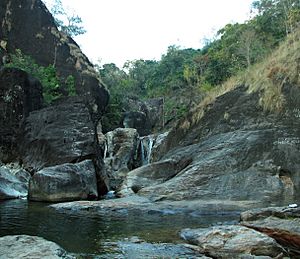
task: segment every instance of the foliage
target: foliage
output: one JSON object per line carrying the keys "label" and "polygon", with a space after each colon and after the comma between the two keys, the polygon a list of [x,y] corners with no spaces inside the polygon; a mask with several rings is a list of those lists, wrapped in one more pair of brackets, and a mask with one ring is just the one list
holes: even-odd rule
{"label": "foliage", "polygon": [[54,17],[56,25],[58,28],[60,30],[67,34],[67,35],[71,37],[79,35],[86,33],[86,31],[82,25],[82,21],[81,17],[80,17],[72,11],[66,11],[64,8],[61,0],[54,0],[54,2],[51,7],[50,10]]}
{"label": "foliage", "polygon": [[[29,56],[22,54],[21,50],[17,49],[15,54],[10,55],[10,62],[4,66],[11,67],[18,68],[25,71],[29,74],[38,79],[41,83],[43,87],[43,96],[46,103],[48,104],[55,100],[61,96],[59,89],[61,84],[55,68],[52,64],[46,67],[40,66]],[[74,80],[73,76],[69,76],[66,81],[67,86],[69,95],[75,95]]]}
{"label": "foliage", "polygon": [[[211,92],[217,95],[224,90],[222,85],[232,77],[237,76],[243,71],[252,71],[252,67],[261,62],[273,52],[288,36],[296,31],[300,24],[300,0],[259,0],[253,2],[252,11],[254,15],[252,19],[242,24],[228,24],[219,30],[214,40],[210,41],[201,49],[183,49],[178,46],[170,46],[159,61],[149,60],[140,60],[128,61],[122,70],[113,64],[105,64],[99,72],[102,78],[110,90],[112,98],[112,104],[119,108],[118,113],[122,114],[122,109],[126,109],[126,98],[134,96],[140,98],[165,97],[165,122],[172,118],[184,117],[186,112],[191,109],[196,101]],[[278,91],[273,89],[274,96],[281,90],[280,84],[276,83]],[[281,73],[275,73],[273,80],[279,77]],[[270,90],[265,96],[271,96]],[[277,97],[278,102],[283,99]]]}

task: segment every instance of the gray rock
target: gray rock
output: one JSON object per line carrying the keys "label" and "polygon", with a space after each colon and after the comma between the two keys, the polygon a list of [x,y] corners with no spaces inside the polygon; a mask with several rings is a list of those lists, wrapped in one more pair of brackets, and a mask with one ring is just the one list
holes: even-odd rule
{"label": "gray rock", "polygon": [[43,103],[42,91],[42,87],[40,83],[25,72],[21,70],[12,68],[5,68],[0,71],[0,160],[5,163],[14,162],[19,161],[20,157],[19,152],[20,140],[23,136],[22,121],[28,116],[30,112],[41,108]]}
{"label": "gray rock", "polygon": [[[0,27],[1,40],[6,41],[6,48],[8,53],[14,53],[16,49],[20,49],[23,53],[32,57],[38,64],[43,66],[54,65],[64,82],[71,75],[74,77],[76,90],[77,94],[83,97],[84,102],[88,108],[91,114],[92,119],[95,123],[100,119],[101,115],[108,103],[109,95],[92,65],[88,59],[81,51],[75,41],[57,29],[54,19],[42,1],[38,0],[27,0],[29,1],[17,0],[13,1],[7,0],[2,0],[0,7],[0,22],[3,26]],[[60,91],[66,92],[65,86]]]}
{"label": "gray rock", "polygon": [[44,238],[36,236],[20,235],[15,235],[9,236],[0,237],[0,258],[3,259],[35,258],[55,259],[61,258],[70,259],[75,258],[67,253],[65,250],[55,243],[51,241],[45,240]]}
{"label": "gray rock", "polygon": [[25,135],[22,144],[22,156],[24,166],[32,171],[36,171],[46,167],[72,162],[81,161],[87,157],[91,158],[96,156],[95,134],[93,124],[88,110],[82,101],[77,98],[73,98],[65,100],[54,105],[31,113],[25,121]]}
{"label": "gray rock", "polygon": [[283,246],[286,247],[292,257],[299,257],[300,253],[300,208],[276,207],[267,208],[251,210],[241,213],[241,224],[245,226],[256,230],[266,234],[275,239],[279,243]]}
{"label": "gray rock", "polygon": [[138,145],[139,143],[138,138],[138,134],[136,129],[128,128],[118,128],[113,131],[109,132],[105,134],[105,140],[106,144],[104,157],[105,169],[107,174],[109,178],[110,188],[114,190],[118,189],[126,175],[129,171],[136,167],[137,159]]}
{"label": "gray rock", "polygon": [[181,231],[180,235],[182,238],[190,243],[199,247],[199,252],[203,253],[214,258],[245,258],[246,255],[255,256],[269,256],[273,258],[281,254],[282,256],[285,252],[284,249],[273,239],[266,235],[254,230],[241,226],[231,225],[229,226],[220,226],[203,229],[186,229]]}
{"label": "gray rock", "polygon": [[95,199],[98,197],[96,175],[94,166],[91,160],[87,160],[77,164],[66,164],[45,168],[35,173],[30,181],[29,188],[29,200],[40,201],[55,202],[62,201],[90,199]]}
{"label": "gray rock", "polygon": [[191,160],[186,160],[178,161],[170,159],[169,160],[165,160],[158,162],[152,163],[138,168],[129,172],[126,177],[118,193],[119,195],[124,196],[129,195],[133,193],[138,193],[142,188],[154,186],[165,182],[176,176],[177,174],[191,163]]}
{"label": "gray rock", "polygon": [[0,200],[6,199],[10,199],[26,197],[28,193],[28,189],[29,179],[30,175],[28,176],[29,173],[24,170],[19,170],[16,175],[11,172],[9,168],[3,165],[4,166],[0,166]]}

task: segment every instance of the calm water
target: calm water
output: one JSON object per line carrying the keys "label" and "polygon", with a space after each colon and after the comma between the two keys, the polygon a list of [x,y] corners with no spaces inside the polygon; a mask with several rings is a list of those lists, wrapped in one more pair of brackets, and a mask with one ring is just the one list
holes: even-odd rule
{"label": "calm water", "polygon": [[110,253],[112,249],[107,244],[112,242],[116,242],[133,237],[141,239],[150,243],[183,243],[178,236],[178,231],[187,227],[204,227],[226,221],[237,221],[238,215],[234,214],[223,216],[207,215],[203,216],[183,215],[133,215],[121,217],[108,216],[104,217],[86,212],[80,215],[64,214],[48,208],[48,204],[28,202],[25,200],[12,200],[10,201],[0,201],[0,236],[23,234],[40,236],[57,243],[69,252],[76,254],[80,254],[83,258],[100,258],[98,256]]}

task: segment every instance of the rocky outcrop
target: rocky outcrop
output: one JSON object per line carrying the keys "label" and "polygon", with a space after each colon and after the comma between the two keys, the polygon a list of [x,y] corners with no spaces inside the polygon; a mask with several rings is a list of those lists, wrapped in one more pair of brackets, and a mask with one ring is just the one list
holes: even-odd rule
{"label": "rocky outcrop", "polygon": [[106,173],[109,179],[110,188],[114,190],[119,188],[127,173],[131,170],[137,167],[137,154],[138,150],[139,140],[138,134],[136,129],[128,128],[126,129],[122,128],[118,128],[113,131],[109,132],[105,134],[105,145],[104,160]]}
{"label": "rocky outcrop", "polygon": [[52,202],[76,200],[91,199],[95,199],[98,197],[96,175],[94,166],[91,160],[87,160],[77,164],[66,164],[45,168],[35,173],[31,179],[29,185],[29,200],[42,201]]}
{"label": "rocky outcrop", "polygon": [[79,162],[87,158],[96,158],[96,148],[94,127],[88,110],[84,103],[77,97],[65,99],[49,107],[30,113],[24,124],[24,130],[25,134],[21,143],[23,165],[34,172],[46,167],[67,163]]}
{"label": "rocky outcrop", "polygon": [[[0,4],[0,33],[1,37],[0,40],[8,53],[14,53],[16,49],[19,49],[25,54],[30,56],[40,65],[46,66],[51,65],[55,66],[63,82],[71,75],[75,78],[76,93],[82,97],[91,114],[93,121],[98,121],[108,102],[108,92],[100,81],[92,65],[87,58],[81,51],[76,42],[66,35],[58,31],[56,27],[52,16],[41,0],[3,0]],[[60,90],[64,92],[65,88]]]}
{"label": "rocky outcrop", "polygon": [[127,103],[128,107],[124,107],[126,111],[123,116],[122,121],[122,125],[126,128],[136,128],[140,136],[144,136],[148,135],[152,133],[154,129],[163,129],[163,116],[164,118],[163,109],[163,104],[164,106],[163,98],[153,98],[155,99],[150,99],[143,101],[133,99],[129,99]]}
{"label": "rocky outcrop", "polygon": [[255,258],[255,256],[267,256],[263,258],[280,258],[276,256],[283,256],[285,253],[284,249],[273,239],[266,235],[254,230],[242,226],[232,225],[230,226],[220,226],[204,229],[186,229],[181,231],[180,236],[185,240],[198,247],[198,251],[213,258]]}
{"label": "rocky outcrop", "polygon": [[14,172],[8,167],[3,165],[4,166],[0,166],[0,200],[8,199],[21,198],[27,197],[30,174],[24,170],[20,169]]}
{"label": "rocky outcrop", "polygon": [[[292,202],[298,189],[300,177],[300,155],[299,150],[300,122],[292,107],[296,106],[294,95],[298,88],[287,88],[287,103],[286,112],[281,114],[265,113],[259,105],[259,97],[257,93],[248,93],[246,87],[241,86],[219,97],[204,110],[194,111],[171,131],[166,139],[156,152],[155,158],[161,162],[171,160],[178,161],[192,161],[187,167],[181,168],[175,177],[168,178],[165,182],[139,189],[137,193],[149,197],[153,200],[190,200],[199,199],[208,200],[255,201],[257,206],[262,206],[266,203]],[[152,172],[153,177],[157,172]]]}
{"label": "rocky outcrop", "polygon": [[177,161],[169,159],[171,160],[166,160],[159,162],[152,163],[138,168],[129,172],[126,177],[118,193],[118,195],[124,196],[139,192],[142,188],[154,186],[165,182],[170,179],[174,177],[184,168],[188,166],[191,161],[187,160]]}
{"label": "rocky outcrop", "polygon": [[19,147],[23,134],[22,128],[21,126],[24,119],[33,111],[41,108],[43,103],[42,88],[41,84],[35,79],[22,70],[10,68],[7,68],[0,70],[0,160],[6,163],[20,160]]}
{"label": "rocky outcrop", "polygon": [[241,213],[241,224],[245,226],[266,234],[275,239],[279,243],[286,248],[290,255],[296,258],[300,257],[300,208],[278,207],[271,207],[267,208],[251,210]]}
{"label": "rocky outcrop", "polygon": [[36,236],[20,235],[14,235],[8,236],[0,237],[0,252],[1,258],[13,259],[20,258],[46,258],[57,259],[62,258],[67,259],[71,259],[76,258],[70,255],[62,248],[55,243],[51,241],[45,240],[44,238]]}

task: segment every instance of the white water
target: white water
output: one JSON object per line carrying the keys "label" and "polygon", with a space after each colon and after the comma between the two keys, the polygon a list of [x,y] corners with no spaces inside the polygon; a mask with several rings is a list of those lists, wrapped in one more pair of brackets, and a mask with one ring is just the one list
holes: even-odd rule
{"label": "white water", "polygon": [[142,161],[142,165],[146,165],[150,163],[152,150],[154,143],[155,139],[153,135],[148,135],[150,136],[147,136],[140,138],[141,156]]}

